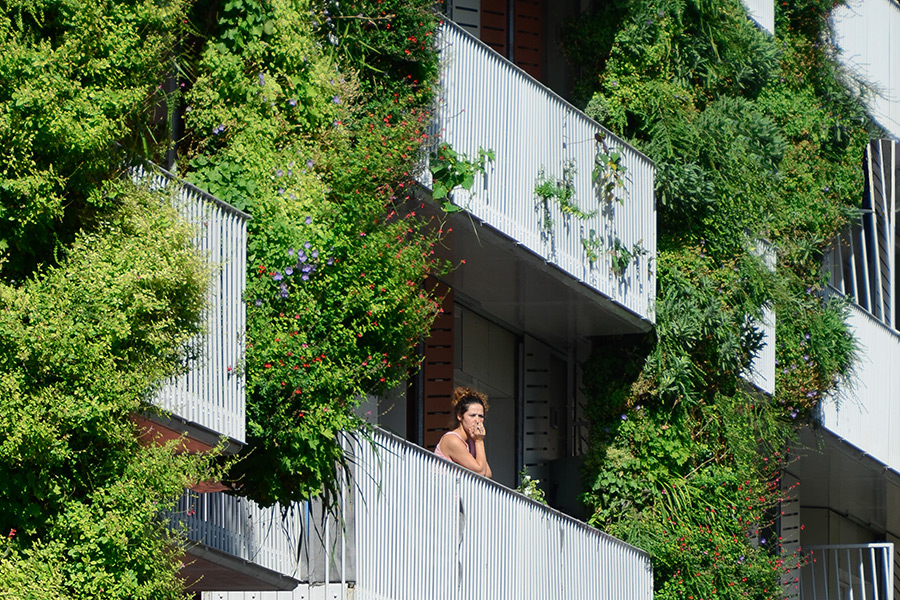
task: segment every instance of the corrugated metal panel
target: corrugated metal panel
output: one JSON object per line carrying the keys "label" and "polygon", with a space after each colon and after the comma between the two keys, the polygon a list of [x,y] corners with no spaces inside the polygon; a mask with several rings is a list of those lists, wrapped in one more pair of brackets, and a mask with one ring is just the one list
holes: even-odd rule
{"label": "corrugated metal panel", "polygon": [[838,59],[867,85],[869,89],[860,90],[874,119],[895,138],[900,138],[900,4],[893,0],[851,0],[839,4],[833,11],[832,18],[836,44],[842,51]]}
{"label": "corrugated metal panel", "polygon": [[[348,593],[357,600],[396,600],[489,598],[499,600],[565,600],[598,597],[610,600],[651,600],[653,584],[648,554],[486,479],[441,459],[417,446],[378,430],[371,442],[353,437],[347,438],[355,474],[344,490],[346,504],[340,514],[347,540],[325,536],[325,554],[336,556],[325,565],[336,565],[334,572],[310,564],[296,572],[312,574],[309,581],[295,590],[291,598],[307,598],[324,581],[332,582],[328,598]],[[295,536],[302,524],[292,518],[282,524],[277,508],[261,510],[246,501],[212,493],[197,500],[185,498],[180,512],[192,528],[190,537],[289,575],[287,551],[299,541]],[[324,556],[308,548],[322,542],[305,532],[302,541],[307,555]],[[204,598],[246,600],[246,593],[225,594],[208,592]]]}
{"label": "corrugated metal panel", "polygon": [[900,143],[890,140],[873,140],[866,148],[864,161],[866,184],[861,210],[861,221],[846,228],[838,235],[825,259],[825,267],[829,273],[831,285],[849,297],[860,307],[892,329],[897,329],[896,316],[896,270],[897,236],[895,215],[898,207],[897,186],[900,175]]}
{"label": "corrugated metal panel", "polygon": [[304,518],[308,518],[306,504],[296,504],[284,519],[279,504],[269,508],[262,508],[251,500],[231,496],[221,493],[198,494],[188,491],[179,501],[171,519],[172,524],[185,524],[189,540],[290,577],[299,579],[301,574],[299,554]]}
{"label": "corrugated metal panel", "polygon": [[854,371],[848,379],[839,383],[834,393],[821,403],[822,420],[825,427],[848,442],[896,471],[900,471],[900,367],[900,335],[886,326],[866,311],[855,305],[851,305],[848,323],[860,346],[859,358],[854,365]]}
{"label": "corrugated metal panel", "polygon": [[[775,350],[776,330],[776,315],[772,307],[764,307],[762,317],[762,322],[757,324],[763,335],[761,348],[751,363],[750,373],[744,377],[762,391],[773,396],[775,389],[775,370],[776,354]],[[757,256],[761,257],[768,268],[774,272],[777,264],[777,256],[773,247],[763,240],[757,240],[755,246],[752,250]]]}
{"label": "corrugated metal panel", "polygon": [[[778,538],[782,556],[792,556],[799,555],[801,526],[799,492],[798,488],[800,481],[794,476],[786,472],[781,473],[781,488],[784,498],[779,504],[780,514],[777,519],[778,533]],[[781,572],[782,594],[784,600],[800,600],[799,567],[792,567]]]}
{"label": "corrugated metal panel", "polygon": [[[477,155],[479,147],[495,151],[496,160],[471,194],[457,190],[453,202],[555,266],[638,315],[653,322],[653,300],[655,296],[656,216],[654,193],[654,167],[651,161],[453,23],[445,23],[441,31],[442,93],[436,124],[440,139],[471,158]],[[549,176],[561,177],[564,164],[575,165],[575,201],[585,212],[598,211],[585,221],[563,213],[555,203],[550,203],[550,216],[555,224],[549,232],[545,227],[533,189],[541,169]],[[599,144],[595,140],[595,134],[605,135],[605,143],[620,150],[627,173],[625,189],[616,191],[619,202],[604,202],[591,179]],[[622,275],[615,272],[606,252],[617,238],[627,248],[643,247],[647,254],[632,260]],[[593,233],[600,241],[601,257],[592,264],[581,241]],[[431,187],[427,173],[422,183]]]}
{"label": "corrugated metal panel", "polygon": [[743,0],[743,3],[751,19],[761,28],[769,33],[774,35],[775,31],[774,14],[774,0]]}
{"label": "corrugated metal panel", "polygon": [[890,543],[820,546],[810,546],[805,549],[808,557],[808,562],[801,571],[801,592],[803,600],[842,600],[846,599],[879,600],[893,600],[894,566],[894,545]]}
{"label": "corrugated metal panel", "polygon": [[355,521],[358,559],[355,593],[357,599],[477,598],[508,599],[561,599],[598,597],[633,600],[652,599],[652,574],[646,553],[450,463],[400,439],[377,431],[374,446],[364,441],[353,441],[353,451],[358,470],[351,491],[355,496]]}
{"label": "corrugated metal panel", "polygon": [[247,215],[161,169],[137,166],[131,169],[133,180],[150,185],[154,189],[167,189],[180,216],[195,227],[195,246],[214,268],[204,316],[206,332],[193,341],[194,349],[199,351],[200,359],[186,374],[166,383],[159,392],[154,403],[177,416],[240,442],[245,442],[245,392],[242,368],[246,324],[243,297],[246,273]]}

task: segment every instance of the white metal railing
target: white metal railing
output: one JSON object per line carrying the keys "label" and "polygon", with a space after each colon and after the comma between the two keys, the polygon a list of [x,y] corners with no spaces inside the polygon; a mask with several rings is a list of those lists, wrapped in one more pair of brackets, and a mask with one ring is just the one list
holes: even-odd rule
{"label": "white metal railing", "polygon": [[870,93],[861,89],[872,117],[895,138],[900,138],[900,5],[894,0],[851,0],[838,3],[832,14],[832,21],[836,45],[841,49],[840,60],[848,69],[865,83],[874,86]]}
{"label": "white metal railing", "polygon": [[866,147],[864,158],[865,179],[866,183],[859,222],[847,227],[837,236],[825,257],[824,265],[830,277],[831,285],[890,328],[897,329],[896,313],[897,291],[896,268],[897,236],[895,216],[899,201],[897,187],[900,183],[900,142],[888,140],[873,140]]}
{"label": "white metal railing", "polygon": [[[537,255],[641,317],[653,321],[653,301],[655,296],[656,216],[654,193],[655,168],[648,158],[606,130],[536,80],[452,22],[445,22],[441,30],[442,95],[436,120],[440,141],[450,144],[454,150],[475,158],[479,149],[493,150],[497,158],[471,192],[455,191],[454,202]],[[585,220],[563,213],[556,202],[547,203],[554,226],[547,228],[534,191],[537,178],[542,169],[547,177],[562,178],[564,165],[574,165],[574,202],[585,212],[597,214]],[[605,144],[622,152],[626,186],[615,193],[620,201],[605,202],[591,180],[599,143],[594,139],[597,134],[605,135]],[[616,273],[607,252],[618,241],[621,247],[646,253],[631,260],[623,274]],[[582,241],[595,239],[599,259],[591,263]],[[430,188],[430,175],[426,174],[423,183]]]}
{"label": "white metal railing", "polygon": [[761,28],[767,32],[774,35],[775,31],[774,14],[774,0],[743,0],[743,3],[751,19]]}
{"label": "white metal railing", "polygon": [[861,348],[851,375],[839,383],[835,390],[820,406],[820,414],[824,427],[877,460],[900,472],[900,368],[900,336],[857,305],[850,304],[848,324]]}
{"label": "white metal railing", "polygon": [[200,355],[188,373],[165,383],[153,403],[181,418],[239,442],[245,441],[245,392],[241,364],[244,356],[245,310],[243,299],[246,277],[247,215],[203,191],[159,168],[138,166],[131,169],[133,180],[147,184],[153,189],[168,189],[179,215],[196,228],[194,242],[198,250],[214,267],[204,315],[205,332],[194,343]]}
{"label": "white metal railing", "polygon": [[[454,465],[417,446],[377,429],[371,442],[357,435],[344,438],[353,466],[353,480],[344,484],[337,517],[327,519],[323,528],[302,520],[305,549],[299,569],[304,591],[329,581],[338,593],[327,597],[352,597],[358,600],[417,600],[421,598],[464,599],[470,598],[563,600],[596,597],[612,600],[651,600],[653,584],[649,556],[642,551],[482,477]],[[266,543],[274,546],[296,544],[293,525],[283,528],[264,526],[267,535],[281,536]],[[271,522],[270,516],[237,516],[237,520]],[[214,592],[204,597],[236,599],[243,596]],[[207,543],[233,535],[222,533],[206,534]],[[326,540],[322,551],[309,550],[322,540]],[[194,518],[203,520],[209,513],[197,513]],[[230,547],[242,548],[237,541],[229,541]]]}
{"label": "white metal railing", "polygon": [[894,576],[894,545],[890,543],[873,543],[869,544],[835,545],[805,547],[805,553],[808,561],[800,571],[801,599],[809,600],[893,600]]}
{"label": "white metal railing", "polygon": [[381,431],[375,431],[374,445],[354,437],[350,441],[357,473],[349,498],[354,507],[356,550],[356,598],[416,599],[421,598],[563,599],[597,597],[636,600],[652,598],[652,573],[648,554],[447,461],[415,445]]}
{"label": "white metal railing", "polygon": [[184,525],[190,542],[199,544],[289,577],[300,578],[299,550],[303,533],[303,522],[306,505],[299,505],[284,516],[280,505],[266,508],[261,507],[251,500],[218,493],[199,494],[187,491],[179,500],[171,519],[174,525]]}

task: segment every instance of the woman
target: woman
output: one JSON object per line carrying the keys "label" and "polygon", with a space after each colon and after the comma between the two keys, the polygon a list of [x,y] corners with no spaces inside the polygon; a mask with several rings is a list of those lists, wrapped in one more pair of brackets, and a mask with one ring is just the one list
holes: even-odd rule
{"label": "woman", "polygon": [[484,445],[485,431],[483,422],[485,413],[488,407],[486,395],[466,387],[456,387],[451,404],[456,428],[444,434],[435,448],[435,454],[460,465],[474,472],[489,478],[493,475],[487,460]]}

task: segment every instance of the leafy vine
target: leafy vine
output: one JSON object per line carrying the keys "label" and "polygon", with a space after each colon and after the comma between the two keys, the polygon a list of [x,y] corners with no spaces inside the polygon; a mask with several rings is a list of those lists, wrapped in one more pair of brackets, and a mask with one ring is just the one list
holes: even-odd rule
{"label": "leafy vine", "polygon": [[[473,160],[466,155],[455,151],[448,143],[442,143],[435,152],[431,153],[432,194],[433,200],[440,200],[447,197],[456,189],[461,188],[471,192],[474,185],[476,175],[485,175],[488,163],[493,163],[495,159],[495,151],[479,147],[477,158]],[[448,213],[457,212],[464,209],[447,200],[442,203],[443,210]]]}

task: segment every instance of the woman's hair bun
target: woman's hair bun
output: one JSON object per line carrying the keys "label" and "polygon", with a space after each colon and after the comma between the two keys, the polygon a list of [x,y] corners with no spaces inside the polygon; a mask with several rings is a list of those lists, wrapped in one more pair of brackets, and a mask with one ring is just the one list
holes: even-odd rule
{"label": "woman's hair bun", "polygon": [[484,408],[486,413],[489,407],[486,395],[472,388],[461,386],[459,386],[454,389],[453,396],[451,400],[451,408],[455,410],[462,400],[467,405],[474,401],[480,403]]}

